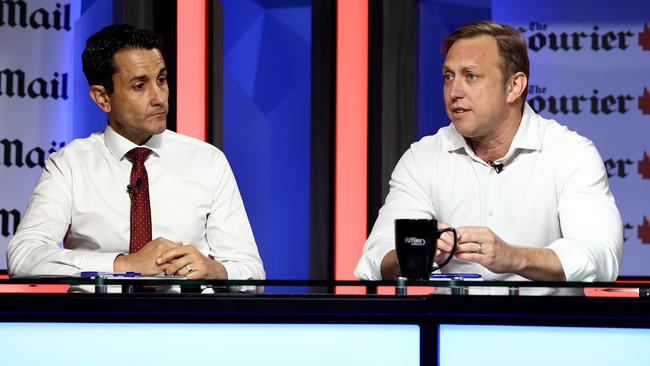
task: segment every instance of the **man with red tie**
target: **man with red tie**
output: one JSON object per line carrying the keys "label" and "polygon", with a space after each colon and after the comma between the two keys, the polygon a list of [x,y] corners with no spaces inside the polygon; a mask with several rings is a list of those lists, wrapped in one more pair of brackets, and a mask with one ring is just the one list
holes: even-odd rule
{"label": "man with red tie", "polygon": [[108,115],[107,128],[103,131],[73,142],[50,156],[18,229],[10,243],[7,254],[9,273],[13,276],[38,275],[73,275],[81,271],[138,272],[144,275],[178,275],[196,279],[263,279],[265,274],[233,173],[223,153],[210,144],[166,130],[168,103],[167,71],[157,37],[150,32],[125,25],[107,26],[89,38],[82,56],[84,73],[89,83],[91,99]]}

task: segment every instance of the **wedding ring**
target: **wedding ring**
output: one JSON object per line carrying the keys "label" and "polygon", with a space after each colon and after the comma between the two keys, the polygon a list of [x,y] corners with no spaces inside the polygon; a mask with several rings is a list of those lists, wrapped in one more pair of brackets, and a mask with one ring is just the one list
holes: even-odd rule
{"label": "wedding ring", "polygon": [[480,243],[478,243],[479,248],[477,253],[480,254],[482,254],[482,244]]}
{"label": "wedding ring", "polygon": [[192,272],[192,269],[189,263],[187,266],[186,264],[186,268],[189,274],[190,273]]}

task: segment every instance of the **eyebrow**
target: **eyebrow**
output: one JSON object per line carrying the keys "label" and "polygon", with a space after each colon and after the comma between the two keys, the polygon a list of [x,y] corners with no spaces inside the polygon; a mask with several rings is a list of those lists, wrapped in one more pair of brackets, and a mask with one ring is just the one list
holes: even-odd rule
{"label": "eyebrow", "polygon": [[[470,65],[466,66],[462,66],[460,71],[463,73],[469,71],[476,71],[480,68],[476,65]],[[445,65],[443,65],[442,70],[443,72],[448,71],[452,71],[453,73],[453,69]]]}
{"label": "eyebrow", "polygon": [[[132,77],[129,81],[129,83],[132,83],[138,81],[144,81],[142,82],[149,80],[149,77],[146,75],[140,75]],[[168,68],[164,67],[160,69],[157,75],[157,77],[163,74],[167,74],[167,69]]]}

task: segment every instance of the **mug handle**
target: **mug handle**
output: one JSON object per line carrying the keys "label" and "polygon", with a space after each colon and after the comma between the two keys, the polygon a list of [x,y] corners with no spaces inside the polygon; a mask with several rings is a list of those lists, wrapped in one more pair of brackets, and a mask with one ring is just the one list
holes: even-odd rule
{"label": "mug handle", "polygon": [[446,260],[441,264],[436,266],[432,269],[432,272],[440,269],[449,263],[450,261],[454,256],[456,251],[457,245],[457,235],[456,231],[453,227],[449,227],[444,229],[438,230],[439,231],[437,232],[441,234],[445,232],[450,231],[453,233],[454,240],[451,252],[450,253]]}

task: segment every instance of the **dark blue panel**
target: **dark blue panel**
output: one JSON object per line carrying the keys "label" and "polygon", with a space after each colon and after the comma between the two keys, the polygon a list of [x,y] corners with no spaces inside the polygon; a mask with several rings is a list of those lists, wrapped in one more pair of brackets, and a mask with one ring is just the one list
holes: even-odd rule
{"label": "dark blue panel", "polygon": [[310,141],[311,5],[309,1],[281,1],[277,2],[222,0],[224,7],[224,91],[223,129],[224,150],[234,170],[269,279],[307,279],[309,275],[310,159]]}
{"label": "dark blue panel", "polygon": [[438,15],[440,20],[448,31],[452,31],[462,25],[477,20],[487,20],[491,19],[491,9],[489,1],[481,0],[459,1],[450,0],[448,1],[432,1],[433,9]]}
{"label": "dark blue panel", "polygon": [[507,19],[514,19],[511,14],[515,14],[525,20],[533,18],[538,22],[551,21],[556,23],[566,21],[574,24],[582,22],[590,24],[595,23],[617,23],[631,21],[637,21],[640,19],[650,19],[650,14],[635,13],[636,10],[647,8],[647,0],[631,0],[619,1],[620,6],[605,6],[606,11],[602,11],[602,7],[598,4],[609,5],[613,2],[586,0],[556,1],[537,1],[527,2],[525,7],[526,14],[521,13],[521,1],[509,0],[495,0],[493,3],[493,9],[495,14],[499,14],[500,18]]}
{"label": "dark blue panel", "polygon": [[230,53],[232,48],[248,30],[253,22],[264,14],[263,8],[257,2],[250,0],[240,0],[236,1],[228,0],[222,0],[223,10],[224,13],[223,22],[224,31],[229,32],[224,35],[223,44],[223,48],[224,55]]}
{"label": "dark blue panel", "polygon": [[302,8],[306,8],[311,10],[311,0],[253,0],[261,5],[266,9],[279,8],[291,9]]}
{"label": "dark blue panel", "polygon": [[92,7],[92,5],[98,0],[82,0],[81,5],[80,13],[83,17],[83,15],[88,9]]}
{"label": "dark blue panel", "polygon": [[[264,114],[257,107],[228,71],[224,69],[223,122],[223,147],[235,175],[256,240],[258,244],[268,242],[269,206],[269,186],[265,183],[270,181],[270,170],[269,125]],[[266,252],[269,247],[260,245],[260,255],[268,268],[267,258],[269,257]]]}
{"label": "dark blue panel", "polygon": [[303,21],[305,18],[310,16],[311,8],[307,6],[302,7],[269,9],[268,14],[275,17],[279,21],[292,30],[296,34],[300,36],[307,42],[311,42],[311,24]]}
{"label": "dark blue panel", "polygon": [[262,28],[264,21],[264,17],[260,15],[252,22],[249,25],[238,38],[237,42],[233,43],[230,51],[224,54],[224,68],[229,71],[234,79],[245,92],[248,97],[252,98],[255,87],[255,81],[257,72],[261,38]]}
{"label": "dark blue panel", "polygon": [[440,51],[440,45],[445,36],[459,26],[472,21],[490,19],[491,15],[490,0],[450,0],[446,1],[432,0],[420,0],[419,65],[419,138],[435,133],[438,129],[450,123],[445,111],[442,89],[442,80],[441,73],[443,61],[443,57]]}
{"label": "dark blue panel", "polygon": [[[304,78],[294,90],[287,94],[283,101],[268,115],[271,126],[271,153],[272,159],[270,163],[272,174],[286,179],[271,179],[270,205],[273,209],[273,224],[269,226],[269,237],[282,242],[284,253],[269,253],[270,258],[281,256],[274,261],[278,264],[272,271],[277,278],[309,278],[309,251],[310,199],[310,138],[310,104],[305,102],[304,97],[310,95],[310,78]],[[290,258],[306,262],[292,264],[285,261]]]}
{"label": "dark blue panel", "polygon": [[[261,38],[254,92],[253,97],[257,105],[267,114],[272,110],[295,88],[296,84],[309,75],[310,69],[310,44],[297,35],[273,16],[265,16]],[[303,123],[310,123],[306,119]]]}
{"label": "dark blue panel", "polygon": [[107,25],[112,24],[113,20],[113,0],[96,0],[88,6],[74,25],[74,81],[73,120],[71,138],[82,138],[87,136],[94,132],[103,130],[106,125],[107,118],[105,113],[99,109],[89,96],[89,87],[82,70],[81,55],[85,46],[85,42],[88,37],[102,28]]}

